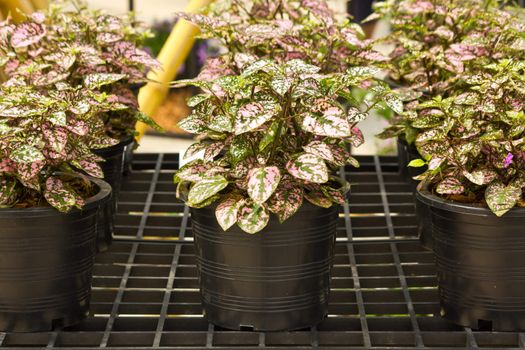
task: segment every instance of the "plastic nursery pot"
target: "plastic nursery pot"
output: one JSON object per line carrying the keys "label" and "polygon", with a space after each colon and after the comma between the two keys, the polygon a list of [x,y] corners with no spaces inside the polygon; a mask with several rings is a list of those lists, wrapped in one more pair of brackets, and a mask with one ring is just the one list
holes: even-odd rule
{"label": "plastic nursery pot", "polygon": [[126,146],[124,151],[123,166],[123,175],[126,176],[130,174],[132,169],[132,165],[136,143],[136,142],[134,138],[132,138],[132,141]]}
{"label": "plastic nursery pot", "polygon": [[74,325],[87,316],[89,309],[93,263],[96,250],[96,231],[98,212],[103,205],[110,200],[111,190],[110,186],[102,180],[90,179],[100,189],[96,195],[88,199],[82,210],[74,209],[68,213],[61,213],[50,207],[27,208],[23,209],[10,208],[0,209],[0,225],[2,229],[0,233],[0,331],[20,332],[49,331],[57,327]]}
{"label": "plastic nursery pot", "polygon": [[250,235],[242,231],[235,225],[225,233],[216,222],[214,206],[201,209],[192,209],[192,229],[194,234],[202,300],[206,316],[211,323],[227,329],[266,331],[282,331],[300,329],[315,325],[322,321],[327,314],[331,272],[334,256],[334,250],[338,212],[337,206],[327,209],[318,207],[305,203],[297,213],[283,224],[279,223],[276,217],[272,216],[268,225],[264,230],[254,235]]}
{"label": "plastic nursery pot", "polygon": [[399,171],[404,180],[410,183],[411,187],[415,191],[419,181],[414,180],[413,177],[420,175],[426,171],[427,167],[425,166],[417,168],[407,166],[413,160],[422,158],[418,152],[417,149],[414,145],[409,145],[403,138],[398,138],[397,142],[398,156]]}
{"label": "plastic nursery pot", "polygon": [[101,149],[93,150],[94,153],[106,160],[100,164],[104,174],[104,180],[111,186],[113,193],[112,198],[99,214],[99,221],[97,237],[97,247],[98,251],[106,251],[109,247],[113,239],[114,221],[114,216],[117,211],[117,206],[123,174],[124,158],[125,150],[133,141],[133,137],[128,137],[119,143],[113,146]]}
{"label": "plastic nursery pot", "polygon": [[436,257],[439,292],[443,315],[449,320],[459,325],[479,329],[499,331],[521,331],[525,330],[525,238],[523,231],[525,223],[525,208],[515,208],[502,217],[497,217],[487,207],[451,202],[432,194],[426,189],[417,192],[418,198],[431,207],[434,238],[434,250]]}
{"label": "plastic nursery pot", "polygon": [[[408,165],[412,160],[422,158],[414,145],[410,145],[402,138],[398,138],[397,142],[399,170],[401,175],[405,181],[409,183],[412,190],[415,193],[419,182],[413,179],[414,176],[418,176],[425,172],[427,168],[426,166],[418,168],[408,167]],[[432,249],[432,230],[429,210],[428,206],[414,197],[414,201],[417,220],[418,221],[417,228],[418,236],[423,247],[427,249]]]}

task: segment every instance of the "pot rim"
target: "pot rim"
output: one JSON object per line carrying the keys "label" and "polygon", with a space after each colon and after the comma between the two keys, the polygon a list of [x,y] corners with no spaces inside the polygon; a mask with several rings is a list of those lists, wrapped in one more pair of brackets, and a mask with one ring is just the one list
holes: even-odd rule
{"label": "pot rim", "polygon": [[[482,204],[472,204],[455,202],[445,199],[430,192],[428,188],[428,183],[425,183],[418,187],[416,194],[416,198],[421,202],[431,207],[458,213],[479,216],[492,216],[497,217],[488,207]],[[502,218],[509,217],[525,217],[525,208],[515,207],[505,214]]]}
{"label": "pot rim", "polygon": [[0,217],[14,217],[25,216],[29,214],[44,214],[47,216],[54,216],[67,215],[79,212],[81,212],[100,207],[111,198],[112,190],[111,186],[106,182],[104,180],[88,176],[85,177],[96,185],[100,190],[93,196],[86,199],[85,204],[81,209],[75,208],[65,214],[52,207],[48,207],[14,208],[0,208]]}

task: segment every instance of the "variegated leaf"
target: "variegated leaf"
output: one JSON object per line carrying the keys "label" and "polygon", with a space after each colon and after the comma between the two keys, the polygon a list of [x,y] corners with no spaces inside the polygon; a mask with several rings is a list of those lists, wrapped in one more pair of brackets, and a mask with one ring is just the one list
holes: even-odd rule
{"label": "variegated leaf", "polygon": [[286,167],[289,173],[296,178],[315,183],[324,183],[328,181],[329,177],[328,173],[328,169],[324,161],[319,157],[313,154],[305,153],[295,158],[287,163]]}
{"label": "variegated leaf", "polygon": [[123,74],[101,73],[95,73],[93,74],[89,74],[84,77],[84,83],[88,89],[97,89],[105,85],[110,85],[127,77]]}
{"label": "variegated leaf", "polygon": [[104,178],[104,174],[102,170],[102,169],[98,163],[92,160],[84,159],[80,159],[82,160],[76,160],[72,161],[72,164],[76,167],[82,170],[88,174],[89,175],[98,178]]}
{"label": "variegated leaf", "polygon": [[281,179],[281,174],[278,167],[272,166],[273,167],[268,167],[252,169],[249,173],[248,178],[248,193],[250,197],[256,204],[261,204],[267,201],[272,195],[278,186]]}
{"label": "variegated leaf", "polygon": [[282,180],[280,185],[268,202],[268,209],[273,213],[277,215],[280,222],[283,223],[295,214],[303,204],[304,191],[301,186],[296,185],[288,179]]}
{"label": "variegated leaf", "polygon": [[518,188],[511,185],[507,186],[499,182],[492,182],[487,188],[485,192],[485,199],[488,205],[492,212],[498,216],[502,216],[514,207],[515,207],[518,201],[522,197],[522,192],[521,188]]}
{"label": "variegated leaf", "polygon": [[192,206],[192,205],[200,203],[218,193],[228,186],[228,182],[226,178],[220,175],[216,175],[205,179],[198,182],[192,187],[188,195],[188,205]]}
{"label": "variegated leaf", "polygon": [[261,102],[255,102],[249,103],[239,108],[237,118],[235,125],[235,134],[238,135],[251,131],[259,127],[277,115],[281,107],[276,103],[272,101],[263,101]]}
{"label": "variegated leaf", "polygon": [[36,147],[28,145],[22,145],[14,150],[11,154],[10,157],[12,160],[18,163],[29,163],[46,160],[41,151],[36,148]]}
{"label": "variegated leaf", "polygon": [[335,159],[332,147],[329,145],[321,141],[312,141],[307,145],[302,148],[306,151],[306,152],[317,156],[321,158],[330,162],[335,162]]}
{"label": "variegated leaf", "polygon": [[258,233],[264,229],[267,225],[269,221],[270,216],[267,210],[264,206],[258,205],[245,200],[241,202],[238,211],[238,221],[237,223],[240,228],[247,233],[252,234]]}
{"label": "variegated leaf", "polygon": [[436,190],[437,193],[444,195],[461,194],[463,193],[465,189],[462,183],[456,178],[451,177],[447,177],[437,185]]}
{"label": "variegated leaf", "polygon": [[240,205],[242,202],[242,197],[233,195],[225,198],[217,207],[215,213],[217,221],[224,231],[226,231],[230,228],[237,222],[238,218],[238,212]]}
{"label": "variegated leaf", "polygon": [[482,170],[478,170],[473,172],[463,172],[463,175],[471,182],[478,185],[484,185],[489,183],[493,181],[497,176],[497,175],[494,171],[486,169]]}
{"label": "variegated leaf", "polygon": [[351,136],[351,129],[350,125],[343,115],[341,115],[339,109],[335,108],[330,108],[321,116],[317,116],[310,114],[304,116],[302,124],[302,129],[313,134],[322,136],[337,137],[342,138]]}
{"label": "variegated leaf", "polygon": [[3,177],[1,178],[0,179],[0,206],[10,205],[10,204],[14,202],[17,193],[16,189],[17,181],[14,179],[10,177]]}
{"label": "variegated leaf", "polygon": [[70,190],[66,189],[63,182],[59,178],[53,177],[49,177],[46,181],[44,196],[47,202],[52,206],[61,212],[68,212],[72,207],[76,205],[76,195]]}

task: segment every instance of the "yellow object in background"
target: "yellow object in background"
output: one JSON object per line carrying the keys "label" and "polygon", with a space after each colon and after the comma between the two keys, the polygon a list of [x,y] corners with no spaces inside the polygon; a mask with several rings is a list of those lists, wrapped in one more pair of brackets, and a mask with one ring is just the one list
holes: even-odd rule
{"label": "yellow object in background", "polygon": [[[165,99],[168,93],[170,81],[174,80],[179,69],[186,59],[194,45],[195,39],[199,32],[199,28],[183,19],[177,22],[157,58],[162,66],[161,70],[151,72],[148,76],[152,81],[140,90],[138,98],[141,111],[147,115],[152,116]],[[214,0],[192,0],[184,11],[188,13],[196,13],[204,7],[210,4]],[[141,123],[137,123],[138,139],[140,139],[147,130],[147,125]]]}
{"label": "yellow object in background", "polygon": [[48,6],[48,0],[31,0],[31,4],[32,3],[35,10],[42,10],[47,8]]}
{"label": "yellow object in background", "polygon": [[3,13],[6,18],[9,14],[15,22],[20,22],[24,20],[24,17],[22,13],[30,14],[35,11],[33,5],[30,0],[0,0],[0,7]]}

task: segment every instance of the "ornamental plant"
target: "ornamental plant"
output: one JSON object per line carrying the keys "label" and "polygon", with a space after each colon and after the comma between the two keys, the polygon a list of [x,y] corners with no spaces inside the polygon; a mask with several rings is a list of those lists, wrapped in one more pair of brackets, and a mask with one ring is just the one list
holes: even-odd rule
{"label": "ornamental plant", "polygon": [[[510,21],[508,12],[499,10],[497,1],[488,0],[390,0],[376,4],[376,12],[371,18],[391,16],[392,34],[384,39],[395,46],[390,56],[388,78],[396,84],[411,90],[405,90],[407,102],[416,100],[425,101],[440,96],[445,98],[456,89],[455,85],[460,84],[465,73],[481,64],[498,49],[512,45],[512,38],[510,43],[505,41],[501,34],[503,30],[508,34],[514,30],[514,37],[520,29],[519,23]],[[435,120],[428,110],[419,112],[416,107],[418,102],[407,103],[405,116],[399,115],[393,119],[393,125],[380,136],[385,137],[400,136],[410,144],[414,142],[421,127],[427,127],[429,119]],[[518,27],[504,28],[507,24],[511,26],[518,25]]]}
{"label": "ornamental plant", "polygon": [[257,58],[270,58],[280,63],[295,59],[300,59],[319,68],[322,73],[345,72],[348,67],[366,65],[380,65],[388,59],[373,49],[374,42],[366,39],[360,26],[347,20],[343,21],[337,19],[325,0],[252,0],[248,1],[232,0],[223,0],[213,3],[203,14],[178,14],[183,18],[198,25],[201,29],[203,38],[211,38],[218,39],[226,49],[224,55],[210,60],[201,72],[200,78],[211,81],[220,76],[230,74],[238,74],[245,61]]}
{"label": "ornamental plant", "polygon": [[[241,73],[221,76],[211,81],[204,79],[181,81],[179,85],[195,85],[205,92],[190,99],[188,103],[194,110],[192,115],[179,124],[184,130],[198,135],[198,141],[188,149],[186,156],[203,151],[205,156],[182,167],[176,174],[177,196],[195,209],[215,204],[217,221],[225,231],[236,224],[244,231],[251,234],[261,231],[269,221],[272,212],[282,223],[296,213],[305,200],[315,205],[327,208],[336,203],[343,203],[349,185],[334,174],[342,165],[360,166],[350,154],[348,145],[356,147],[363,143],[363,136],[357,125],[377,105],[386,101],[396,109],[402,105],[384,83],[374,80],[375,68],[351,67],[344,73],[321,74],[321,68],[296,59],[285,62],[263,59],[246,61],[239,69]],[[364,104],[354,104],[351,94],[351,87],[369,86],[373,97]],[[346,110],[338,99],[344,99],[348,104]]]}
{"label": "ornamental plant", "polygon": [[[102,160],[90,150],[114,144],[115,140],[106,136],[99,114],[117,111],[128,108],[106,94],[81,87],[73,87],[62,82],[54,90],[43,90],[36,86],[27,84],[22,78],[12,78],[0,86],[0,207],[33,207],[49,205],[63,212],[82,207],[85,199],[93,193],[88,182],[67,175],[76,174],[81,170],[92,176],[102,178],[103,174],[97,162]],[[89,86],[92,80],[98,81],[98,74],[84,76],[85,84]]]}
{"label": "ornamental plant", "polygon": [[[458,43],[453,35],[451,43],[431,52],[443,52],[444,70],[433,78],[436,84],[422,83],[426,93],[412,103],[402,117],[415,131],[415,143],[423,159],[412,161],[411,166],[428,165],[428,171],[416,178],[427,183],[431,191],[450,200],[487,205],[496,215],[501,216],[516,206],[524,206],[523,189],[525,185],[525,116],[524,112],[525,84],[524,74],[525,64],[523,31],[525,27],[520,17],[509,9],[501,9],[490,2],[471,4],[469,9],[456,7],[448,10],[445,19],[449,18],[449,13],[462,13],[465,30],[458,27],[456,32],[466,33]],[[435,2],[426,2],[425,11],[436,11]],[[442,71],[436,67],[422,76]],[[432,86],[441,93],[432,97]]]}
{"label": "ornamental plant", "polygon": [[[0,24],[0,66],[8,76],[23,79],[26,84],[42,89],[54,89],[63,84],[76,88],[95,89],[111,97],[116,102],[127,107],[115,112],[107,113],[99,116],[103,121],[108,135],[119,140],[134,133],[134,127],[137,120],[152,123],[149,119],[138,111],[137,99],[132,90],[132,86],[146,82],[146,74],[149,69],[158,68],[158,62],[138,47],[149,37],[149,32],[143,30],[132,14],[120,17],[112,16],[99,11],[90,11],[83,1],[55,1],[46,12],[37,12],[28,17],[23,23],[13,24],[8,20]],[[73,10],[66,9],[68,4],[74,4]],[[92,77],[86,85],[85,76]]]}

